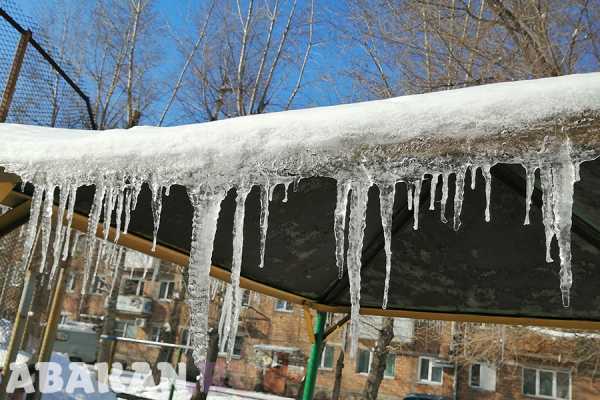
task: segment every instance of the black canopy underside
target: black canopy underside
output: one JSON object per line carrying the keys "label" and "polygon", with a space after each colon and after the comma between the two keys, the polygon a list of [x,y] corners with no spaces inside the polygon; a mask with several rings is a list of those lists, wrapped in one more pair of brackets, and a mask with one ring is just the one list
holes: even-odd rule
{"label": "black canopy underside", "polygon": [[[441,184],[437,187],[435,212],[429,210],[429,179],[422,185],[419,230],[413,230],[413,213],[406,208],[406,187],[401,183],[397,184],[392,241],[393,257],[388,309],[542,318],[552,318],[600,321],[600,243],[598,231],[600,224],[600,160],[581,164],[581,181],[575,184],[572,249],[573,259],[573,283],[570,308],[563,308],[559,286],[558,248],[554,239],[552,246],[553,263],[546,263],[544,231],[541,209],[541,192],[535,189],[531,211],[531,224],[524,227],[525,203],[525,173],[522,167],[514,165],[498,165],[492,168],[491,222],[485,222],[485,181],[478,171],[475,191],[470,190],[470,177],[466,176],[461,230],[454,232],[451,223],[440,223]],[[336,265],[333,225],[337,183],[333,179],[315,177],[302,180],[295,193],[290,186],[287,203],[282,202],[284,196],[283,185],[277,187],[270,205],[269,224],[264,268],[259,270],[259,189],[255,186],[246,200],[242,276],[267,285],[326,305],[349,306],[348,280],[346,273],[340,281]],[[363,252],[361,307],[381,307],[385,275],[385,256],[377,187],[370,188]],[[158,241],[162,245],[189,253],[191,233],[192,210],[184,187],[175,186],[164,199]],[[231,190],[222,204],[213,254],[213,263],[229,270],[231,264],[233,215],[235,205],[235,191]],[[146,186],[141,193],[136,210],[132,213],[131,232],[151,240],[153,227],[149,190]],[[88,215],[93,195],[91,187],[79,189],[76,211]],[[446,214],[450,222],[453,215],[454,185],[452,176]]]}

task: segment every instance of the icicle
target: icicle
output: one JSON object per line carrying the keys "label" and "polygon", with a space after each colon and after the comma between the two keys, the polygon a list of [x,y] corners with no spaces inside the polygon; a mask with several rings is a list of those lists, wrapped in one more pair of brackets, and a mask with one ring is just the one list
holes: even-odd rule
{"label": "icicle", "polygon": [[435,172],[432,176],[430,187],[430,201],[429,210],[435,210],[435,201],[437,185],[439,178],[440,174]]}
{"label": "icicle", "polygon": [[263,268],[264,266],[265,251],[267,235],[268,228],[269,208],[269,200],[270,188],[269,179],[267,178],[265,183],[259,187],[260,189],[260,201],[261,205],[260,218],[260,253],[259,268]]}
{"label": "icicle", "polygon": [[108,239],[112,217],[112,215],[115,203],[115,187],[109,187],[106,194],[106,199],[104,203],[104,210],[103,233],[103,237],[105,241]]}
{"label": "icicle", "polygon": [[384,246],[386,257],[386,272],[384,289],[382,306],[383,310],[387,308],[389,286],[391,271],[391,258],[392,254],[391,249],[393,206],[394,206],[395,190],[395,182],[391,181],[378,185],[380,193],[379,197],[382,227],[385,245]]}
{"label": "icicle", "polygon": [[54,185],[49,185],[44,198],[44,202],[42,207],[41,226],[41,256],[42,254],[39,270],[40,273],[45,271],[45,267],[52,227],[53,200],[55,187]]}
{"label": "icicle", "polygon": [[164,186],[165,188],[165,196],[168,197],[170,196],[170,192],[172,185],[170,184]]}
{"label": "icicle", "polygon": [[160,219],[162,207],[162,196],[163,186],[157,185],[159,183],[153,182],[151,187],[152,191],[152,200],[151,204],[152,208],[154,224],[153,233],[153,240],[152,251],[154,252],[156,248],[158,230],[160,225]]}
{"label": "icicle", "polygon": [[455,231],[458,231],[461,225],[460,215],[461,215],[463,199],[464,195],[464,185],[466,170],[466,168],[464,168],[455,174],[455,184],[454,207],[454,225],[453,227]]}
{"label": "icicle", "polygon": [[288,199],[288,192],[290,184],[295,180],[289,180],[283,183],[284,187],[284,198],[282,201],[282,202],[287,203]]}
{"label": "icicle", "polygon": [[449,173],[444,173],[442,176],[442,195],[440,203],[440,216],[441,222],[446,223],[447,223],[447,220],[445,216],[445,212],[447,199],[448,197]]}
{"label": "icicle", "polygon": [[363,244],[364,232],[366,224],[366,212],[368,196],[368,190],[371,183],[357,182],[352,182],[351,199],[348,235],[347,265],[348,271],[351,307],[351,334],[352,338],[351,349],[351,358],[355,357],[358,345],[358,341],[360,332],[360,301],[361,279],[361,260]]}
{"label": "icicle", "polygon": [[76,200],[77,184],[71,184],[69,188],[70,193],[69,194],[67,208],[67,212],[66,216],[67,220],[65,235],[64,243],[63,247],[62,260],[66,260],[69,254],[69,244],[71,233],[71,227],[74,211],[74,207]]}
{"label": "icicle", "polygon": [[582,163],[576,162],[575,161],[574,166],[575,182],[579,182],[581,180],[580,173],[580,164]]}
{"label": "icicle", "polygon": [[346,218],[348,196],[351,186],[351,181],[337,179],[337,192],[336,205],[334,213],[334,232],[336,244],[336,262],[338,269],[338,279],[341,279],[343,275],[344,263],[345,240]]}
{"label": "icicle", "polygon": [[419,221],[420,193],[421,191],[422,182],[421,180],[417,180],[414,185],[414,194],[413,199],[414,203],[413,208],[413,229],[416,230],[418,229]]}
{"label": "icicle", "polygon": [[82,289],[82,294],[88,294],[88,286],[90,282],[90,277],[92,270],[92,260],[97,239],[96,238],[96,234],[106,190],[105,185],[103,180],[99,180],[96,184],[96,188],[93,202],[90,210],[87,231],[87,246],[85,259]]}
{"label": "icicle", "polygon": [[477,169],[480,167],[471,165],[470,168],[470,172],[471,172],[470,176],[471,180],[471,190],[475,190],[476,189],[476,185]]}
{"label": "icicle", "polygon": [[273,196],[275,188],[280,184],[277,182],[273,182],[270,187],[269,196],[269,201],[271,201],[273,200]]}
{"label": "icicle", "polygon": [[537,169],[537,167],[532,165],[524,165],[526,172],[526,188],[525,207],[526,205],[525,214],[524,225],[530,225],[530,213],[531,199],[534,188],[535,182],[535,172]]}
{"label": "icicle", "polygon": [[210,280],[209,276],[212,260],[213,245],[221,201],[224,196],[223,192],[219,194],[197,193],[191,192],[190,197],[194,209],[192,229],[192,234],[189,264],[189,273],[187,302],[190,308],[190,332],[193,349],[193,358],[200,372],[198,379],[200,387],[204,387],[204,373],[207,350],[208,313],[210,298]]}
{"label": "icicle", "polygon": [[120,236],[121,224],[121,220],[123,211],[124,193],[123,188],[117,188],[118,191],[116,199],[116,210],[115,215],[116,221],[116,228],[114,240],[114,244],[118,242]]}
{"label": "icicle", "polygon": [[60,257],[60,252],[63,239],[65,233],[63,229],[63,222],[64,214],[68,199],[69,195],[69,189],[64,183],[60,186],[59,193],[59,198],[58,213],[57,218],[54,238],[53,245],[53,250],[52,265],[50,271],[49,283],[53,281]]}
{"label": "icicle", "polygon": [[[562,302],[564,307],[570,307],[570,289],[572,285],[571,256],[571,234],[574,185],[576,177],[575,167],[571,158],[571,145],[568,139],[560,147],[558,153],[558,159],[549,166],[545,166],[541,171],[543,192],[544,190],[544,226],[552,228],[552,235],[547,242],[547,258],[549,254],[549,246],[552,236],[556,236],[559,249],[560,265],[560,287],[562,295]],[[545,207],[547,201],[549,206]]]}
{"label": "icicle", "polygon": [[552,208],[553,204],[552,177],[552,170],[550,166],[546,166],[541,168],[540,169],[540,175],[541,181],[543,202],[542,209],[542,216],[545,234],[546,254],[546,262],[549,263],[553,262],[551,254],[551,244],[554,233],[554,217]]}
{"label": "icicle", "polygon": [[406,183],[407,189],[407,208],[409,211],[413,209],[413,202],[414,204],[413,195],[413,187],[411,183],[407,181]]}
{"label": "icicle", "polygon": [[124,199],[125,219],[123,229],[123,234],[127,234],[130,221],[131,214],[132,200],[132,190],[134,190],[130,187],[125,187],[124,190]]}
{"label": "icicle", "polygon": [[233,349],[238,328],[239,316],[241,305],[241,291],[239,286],[241,271],[243,244],[243,237],[245,210],[245,203],[247,195],[251,187],[243,186],[237,188],[236,207],[234,216],[233,239],[233,252],[231,272],[231,278],[232,296],[230,325],[225,334],[228,339],[229,348],[228,355],[229,360],[233,353]]}
{"label": "icicle", "polygon": [[485,222],[489,222],[491,218],[490,213],[491,185],[492,179],[490,169],[491,171],[491,167],[488,163],[482,167],[482,173],[484,177],[485,181],[486,204],[485,215]]}
{"label": "icicle", "polygon": [[24,244],[20,272],[13,275],[13,284],[19,284],[16,280],[17,277],[22,277],[26,270],[30,259],[33,247],[37,234],[39,217],[42,206],[42,200],[47,187],[40,183],[34,186],[34,190],[30,210],[30,218],[27,227]]}

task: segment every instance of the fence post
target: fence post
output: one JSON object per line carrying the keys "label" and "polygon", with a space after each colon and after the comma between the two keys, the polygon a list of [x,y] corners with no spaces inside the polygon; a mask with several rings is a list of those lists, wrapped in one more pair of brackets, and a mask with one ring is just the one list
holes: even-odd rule
{"label": "fence post", "polygon": [[25,56],[28,44],[32,36],[32,32],[30,30],[26,30],[21,35],[12,64],[11,70],[7,79],[0,105],[0,124],[6,121],[11,103],[16,87],[17,82]]}

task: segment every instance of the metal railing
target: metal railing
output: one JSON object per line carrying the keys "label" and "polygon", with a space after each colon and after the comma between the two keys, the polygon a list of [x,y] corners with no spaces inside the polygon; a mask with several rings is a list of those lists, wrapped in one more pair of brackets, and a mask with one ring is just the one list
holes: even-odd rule
{"label": "metal railing", "polygon": [[[76,71],[65,59],[59,60],[51,55],[59,53],[49,44],[42,45],[40,41],[45,42],[43,35],[37,32],[34,24],[24,17],[12,0],[0,1],[0,85],[1,97],[0,110],[0,122],[7,122],[69,128],[97,129],[89,98],[75,82]],[[25,21],[30,25],[29,29],[24,28],[18,21]]]}

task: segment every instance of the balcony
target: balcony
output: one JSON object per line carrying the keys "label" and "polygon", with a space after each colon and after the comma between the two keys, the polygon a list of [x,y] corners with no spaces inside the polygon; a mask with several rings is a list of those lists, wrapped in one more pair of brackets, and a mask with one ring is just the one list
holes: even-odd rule
{"label": "balcony", "polygon": [[119,295],[117,299],[117,303],[116,308],[118,312],[130,314],[135,315],[148,315],[152,313],[152,299],[148,297],[139,296],[135,295]]}

